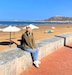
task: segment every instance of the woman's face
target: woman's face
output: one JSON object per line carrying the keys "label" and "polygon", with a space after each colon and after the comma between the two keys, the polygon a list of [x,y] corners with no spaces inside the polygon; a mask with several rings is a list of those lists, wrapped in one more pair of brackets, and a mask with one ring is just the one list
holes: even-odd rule
{"label": "woman's face", "polygon": [[26,27],[26,31],[31,32],[32,32],[32,29],[30,27]]}

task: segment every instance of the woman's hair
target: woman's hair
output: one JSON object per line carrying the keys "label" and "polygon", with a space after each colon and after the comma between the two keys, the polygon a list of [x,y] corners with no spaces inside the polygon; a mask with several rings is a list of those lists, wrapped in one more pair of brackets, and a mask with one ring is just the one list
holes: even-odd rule
{"label": "woman's hair", "polygon": [[31,28],[28,24],[26,27],[26,29]]}

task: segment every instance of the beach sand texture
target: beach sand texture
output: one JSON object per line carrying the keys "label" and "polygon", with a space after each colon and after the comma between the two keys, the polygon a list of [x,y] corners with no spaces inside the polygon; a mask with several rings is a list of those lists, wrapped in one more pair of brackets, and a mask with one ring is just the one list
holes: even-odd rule
{"label": "beach sand texture", "polygon": [[[33,30],[35,40],[37,40],[49,37],[60,34],[68,32],[72,32],[72,24],[58,24],[60,25],[56,24],[55,25],[38,25],[39,27],[39,29],[37,29]],[[4,50],[10,48],[10,45],[4,45],[3,42],[8,42],[10,37],[10,33],[6,32],[1,32],[0,30],[0,50]],[[16,42],[12,44],[11,47],[12,47],[16,46],[17,43],[19,46],[20,42],[21,41],[17,41],[21,39],[22,32],[23,34],[25,30],[23,29],[24,25],[23,27],[21,26],[17,26],[22,29],[21,30],[21,31],[15,33],[11,33],[11,35],[12,41]],[[56,27],[55,28],[54,32],[52,33],[45,33],[45,30],[46,32],[49,28],[50,30],[52,26]],[[15,43],[16,43],[16,44],[15,44]]]}

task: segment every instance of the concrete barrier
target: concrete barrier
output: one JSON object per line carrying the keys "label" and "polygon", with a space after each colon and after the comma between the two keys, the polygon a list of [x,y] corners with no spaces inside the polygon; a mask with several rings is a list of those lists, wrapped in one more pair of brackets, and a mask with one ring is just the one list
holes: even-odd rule
{"label": "concrete barrier", "polygon": [[[11,48],[4,51],[0,51],[0,75],[20,75],[20,73],[27,69],[32,65],[32,61],[31,54],[20,49],[21,48],[13,47],[15,48]],[[54,53],[57,49],[67,45],[68,43],[72,42],[72,32],[68,32],[70,33],[66,33],[58,35],[57,35],[47,38],[36,41],[37,46],[39,50],[39,59],[41,59],[46,56],[52,53],[53,51]]]}

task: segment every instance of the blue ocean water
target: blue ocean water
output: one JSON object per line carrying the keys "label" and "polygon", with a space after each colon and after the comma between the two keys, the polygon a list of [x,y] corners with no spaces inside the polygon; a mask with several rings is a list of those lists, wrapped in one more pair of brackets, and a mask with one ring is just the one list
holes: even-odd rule
{"label": "blue ocean water", "polygon": [[49,24],[72,24],[72,22],[31,22],[19,21],[0,21],[0,26],[8,26],[8,25],[21,26],[31,24],[38,25],[47,24],[51,25]]}

